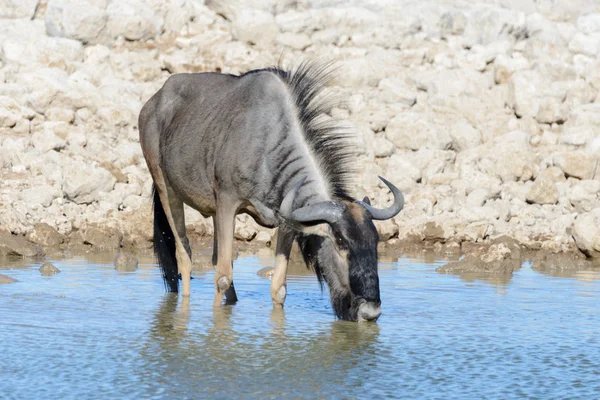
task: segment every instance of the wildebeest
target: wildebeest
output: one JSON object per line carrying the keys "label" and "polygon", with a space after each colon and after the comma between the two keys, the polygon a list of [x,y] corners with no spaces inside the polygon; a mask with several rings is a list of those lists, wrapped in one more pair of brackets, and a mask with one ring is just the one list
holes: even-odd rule
{"label": "wildebeest", "polygon": [[328,284],[333,308],[337,317],[349,320],[376,320],[381,313],[377,257],[378,234],[372,221],[392,218],[402,209],[404,200],[399,190],[382,178],[394,195],[394,203],[386,209],[373,208],[368,200],[356,201],[349,195],[348,185],[353,155],[351,142],[327,114],[332,105],[322,93],[332,77],[330,65],[305,62],[294,69],[272,68],[254,70],[239,76],[217,73],[176,74],[170,77],[163,86],[142,108],[139,119],[140,140],[144,156],[154,182],[154,248],[168,290],[176,292],[181,278],[183,296],[190,295],[191,252],[185,229],[184,202],[206,216],[212,216],[214,224],[214,245],[212,262],[215,268],[215,304],[238,301],[233,284],[232,245],[236,213],[248,213],[263,227],[277,227],[276,264],[271,284],[271,296],[275,307],[282,307],[286,297],[286,270],[293,241],[297,240],[307,265],[315,271],[320,282]]}

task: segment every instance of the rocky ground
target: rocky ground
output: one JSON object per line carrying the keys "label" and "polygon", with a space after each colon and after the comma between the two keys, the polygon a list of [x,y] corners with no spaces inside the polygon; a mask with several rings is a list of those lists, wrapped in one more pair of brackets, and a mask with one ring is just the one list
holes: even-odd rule
{"label": "rocky ground", "polygon": [[[346,102],[331,112],[357,131],[357,176],[354,191],[357,197],[368,195],[377,206],[390,201],[388,190],[377,182],[380,174],[397,184],[405,192],[406,207],[395,219],[377,226],[388,247],[427,243],[442,251],[468,250],[487,266],[522,258],[516,248],[579,253],[592,258],[600,254],[600,5],[594,0],[491,0],[485,1],[311,0],[285,1],[197,0],[0,0],[0,231],[0,254],[42,255],[44,248],[83,249],[151,248],[151,180],[138,142],[137,117],[141,107],[172,73],[210,71],[240,73],[250,69],[311,58],[338,59],[339,76],[332,90]],[[239,217],[235,235],[239,241],[269,243],[273,232],[262,230],[246,215]],[[187,223],[191,236],[211,236],[212,223],[189,209]],[[473,250],[472,243],[487,250]]]}

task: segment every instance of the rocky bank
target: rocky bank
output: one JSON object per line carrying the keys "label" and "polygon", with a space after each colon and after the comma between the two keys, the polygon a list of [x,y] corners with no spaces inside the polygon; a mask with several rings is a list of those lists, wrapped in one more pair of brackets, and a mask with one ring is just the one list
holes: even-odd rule
{"label": "rocky bank", "polygon": [[[137,116],[143,104],[172,73],[210,71],[234,73],[307,58],[338,59],[338,77],[331,90],[346,102],[331,113],[355,129],[357,143],[355,197],[369,196],[374,204],[384,206],[391,196],[376,176],[384,175],[404,191],[407,204],[399,216],[378,226],[382,238],[393,243],[442,243],[455,250],[468,243],[489,243],[505,235],[524,248],[564,252],[579,248],[588,258],[600,255],[600,4],[594,0],[444,0],[430,1],[367,0],[355,1],[316,0],[254,1],[230,0],[0,0],[0,230],[4,231],[0,253],[36,255],[46,247],[79,249],[151,248],[151,181],[138,141]],[[272,232],[261,230],[248,216],[239,216],[235,236],[242,241],[270,242]],[[191,235],[212,235],[212,223],[193,211],[186,214]],[[516,251],[498,245],[492,250],[494,260],[511,260]]]}

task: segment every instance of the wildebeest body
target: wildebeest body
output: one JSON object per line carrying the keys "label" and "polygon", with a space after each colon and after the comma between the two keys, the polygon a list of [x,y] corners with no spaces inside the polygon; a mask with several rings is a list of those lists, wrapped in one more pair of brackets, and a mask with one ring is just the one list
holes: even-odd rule
{"label": "wildebeest body", "polygon": [[155,215],[154,246],[168,289],[178,291],[177,275],[181,274],[184,296],[190,293],[191,251],[185,232],[184,203],[213,218],[214,225],[215,305],[219,305],[224,296],[230,301],[236,301],[232,269],[232,241],[236,213],[247,212],[262,226],[278,228],[275,271],[272,279],[271,294],[275,306],[282,306],[287,294],[285,276],[293,239],[297,238],[307,262],[328,285],[336,315],[344,319],[373,320],[379,316],[379,283],[377,271],[377,233],[371,219],[387,219],[399,212],[403,203],[400,191],[384,180],[395,196],[394,204],[386,210],[375,209],[366,201],[356,202],[348,195],[347,184],[351,171],[351,143],[327,115],[328,103],[322,99],[323,87],[329,76],[324,69],[312,64],[303,64],[293,72],[276,69],[255,70],[240,76],[212,73],[173,75],[145,105],[140,114],[140,143],[155,185]]}
{"label": "wildebeest body", "polygon": [[176,75],[172,77],[143,110],[142,115],[154,116],[157,126],[154,132],[158,137],[146,138],[160,155],[160,166],[173,189],[190,205],[206,215],[214,215],[216,208],[216,190],[234,194],[245,203],[241,206],[252,214],[259,224],[274,228],[274,221],[260,216],[249,203],[250,199],[257,200],[272,210],[278,210],[284,195],[299,176],[303,175],[316,177],[299,192],[295,207],[303,206],[307,200],[322,201],[331,198],[323,190],[324,184],[316,169],[314,157],[303,141],[295,110],[290,107],[293,103],[283,82],[273,72],[263,71],[240,77],[215,73]]}

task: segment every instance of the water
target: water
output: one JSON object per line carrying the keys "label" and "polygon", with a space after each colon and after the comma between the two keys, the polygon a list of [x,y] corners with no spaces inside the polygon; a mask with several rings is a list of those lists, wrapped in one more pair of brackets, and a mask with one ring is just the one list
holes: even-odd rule
{"label": "water", "polygon": [[322,294],[314,276],[294,274],[288,279],[288,295],[285,311],[272,311],[268,280],[255,274],[266,262],[255,256],[243,256],[235,262],[235,282],[240,302],[232,307],[212,309],[213,273],[195,273],[189,303],[165,293],[158,271],[152,264],[142,264],[137,272],[125,273],[115,271],[109,258],[97,260],[73,259],[54,262],[63,272],[50,277],[40,276],[36,264],[4,265],[12,270],[0,271],[21,281],[0,286],[0,399],[147,399],[320,398],[365,399],[382,398],[591,399],[600,397],[600,311],[600,272],[588,271],[560,277],[541,274],[525,266],[510,279],[494,283],[435,273],[437,264],[408,259],[380,264],[383,315],[375,325],[334,321],[326,292]]}

